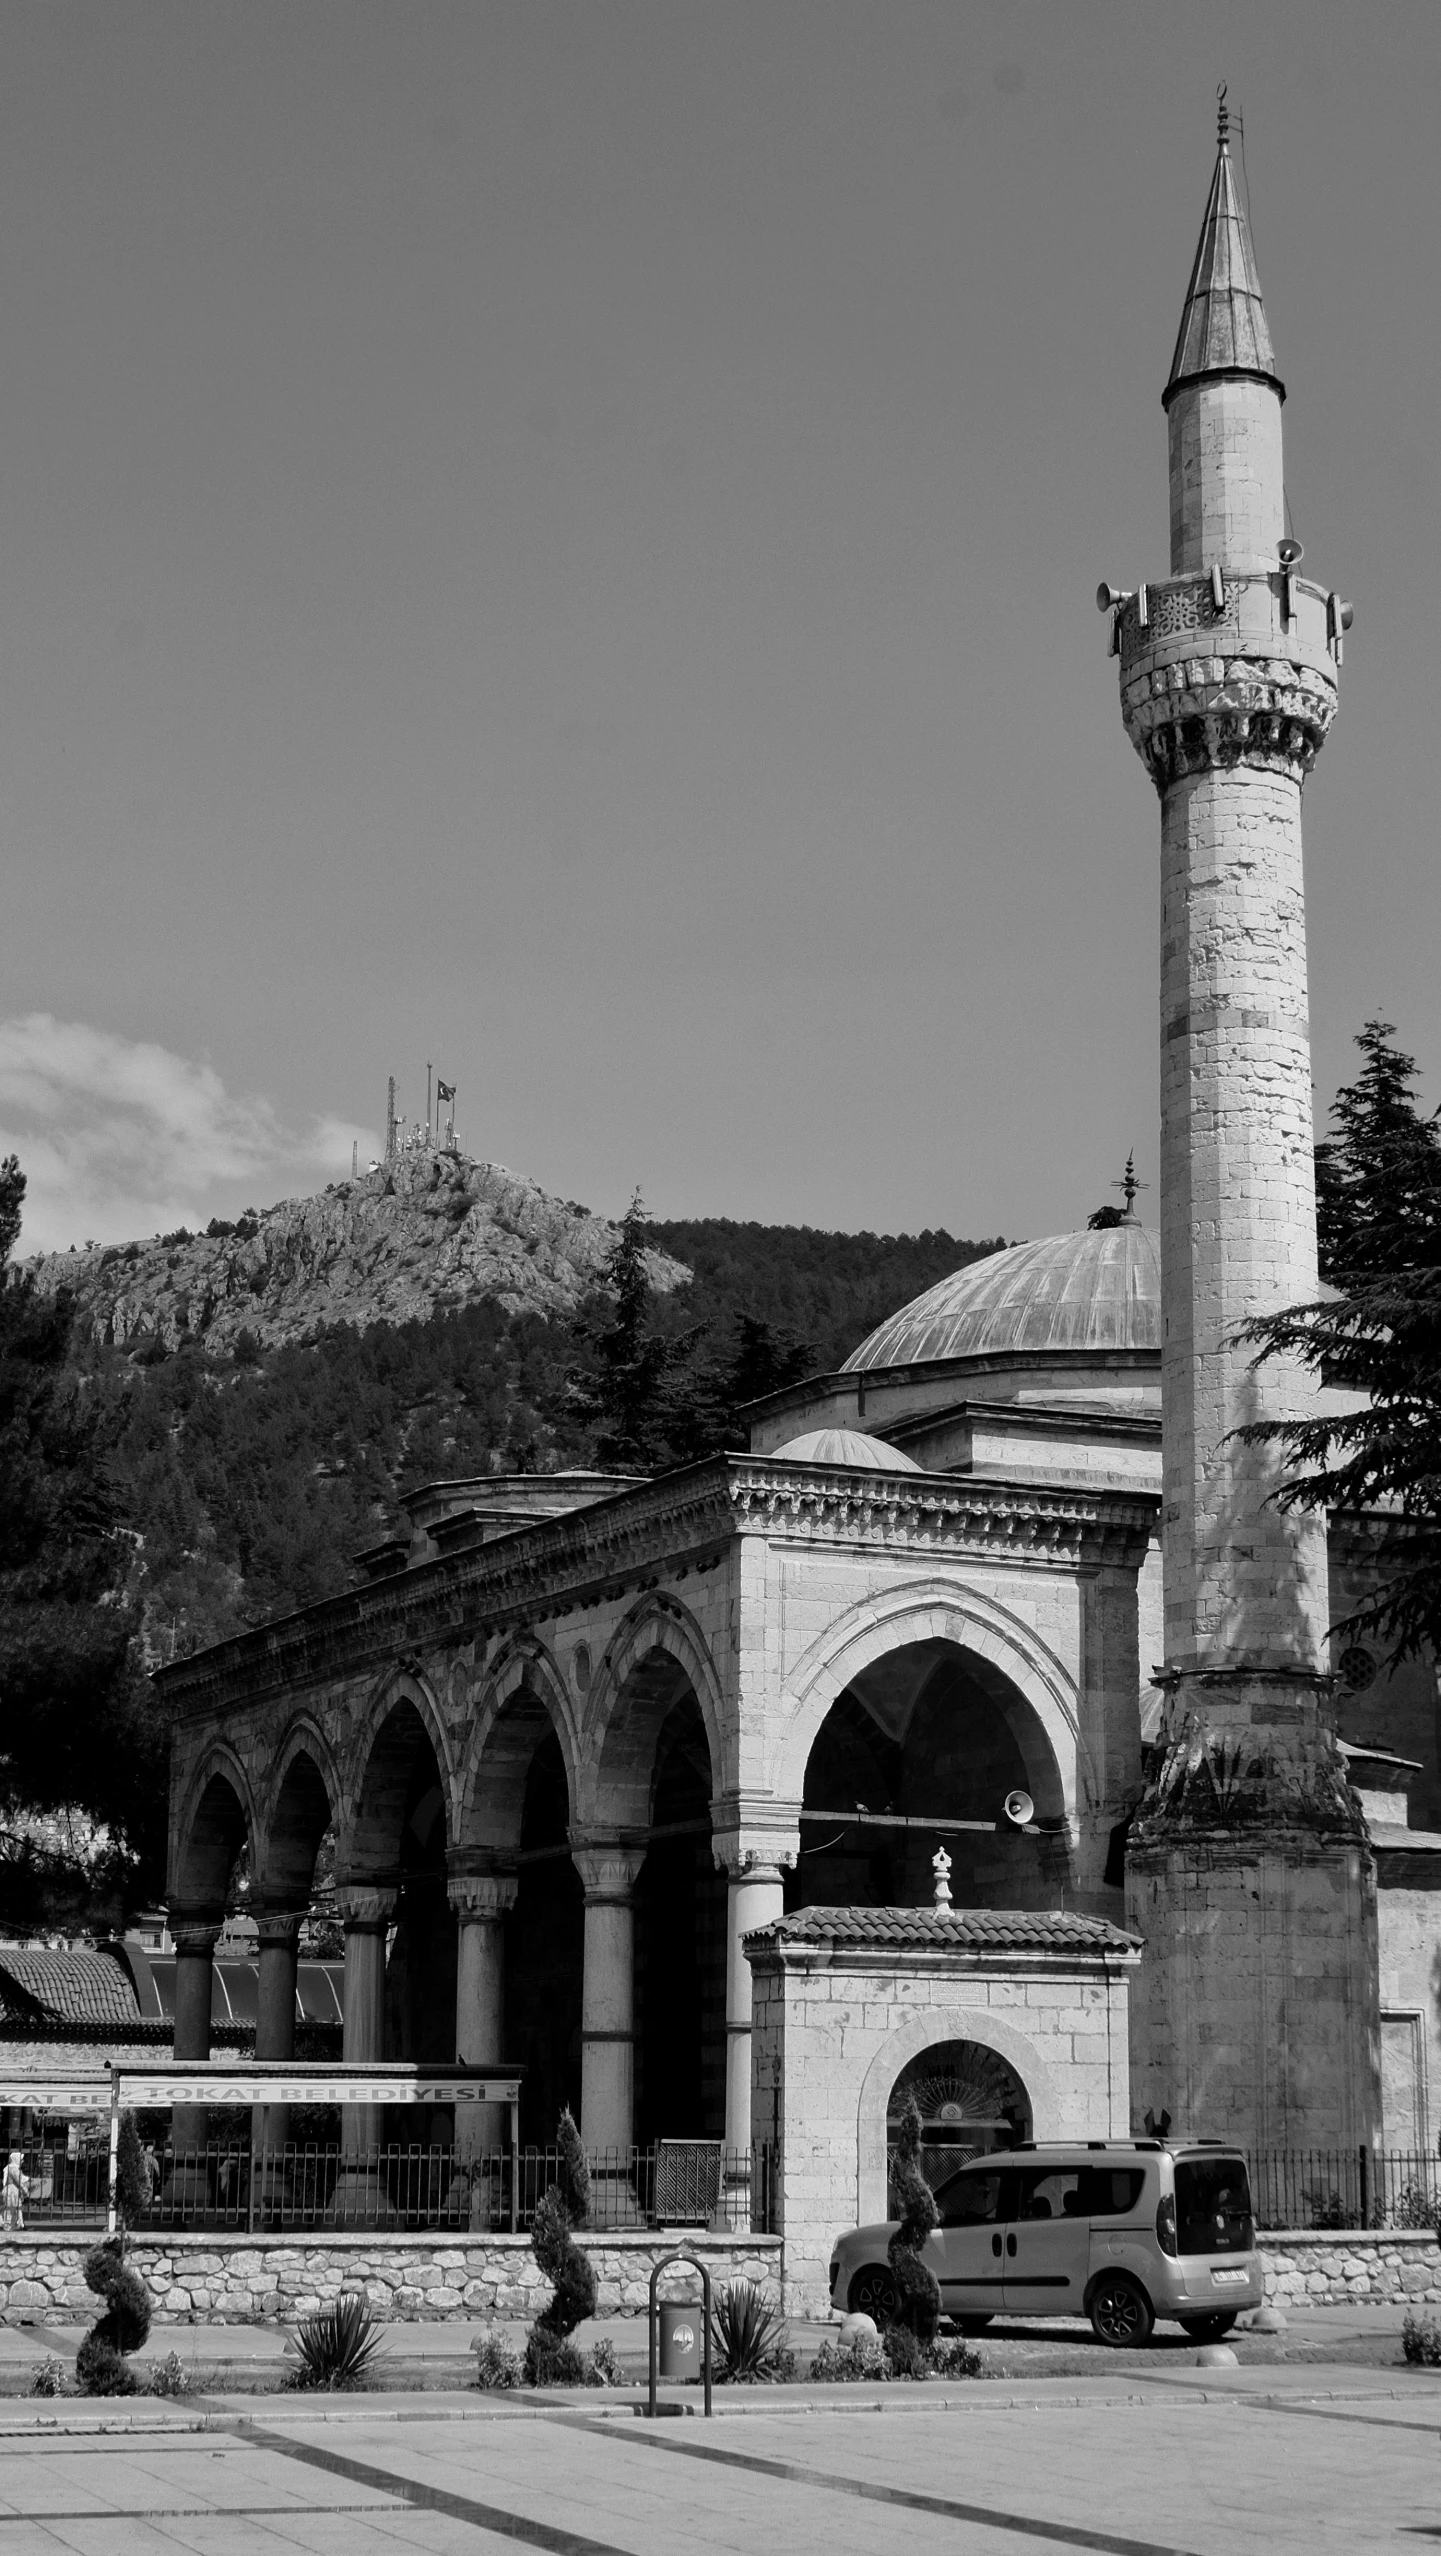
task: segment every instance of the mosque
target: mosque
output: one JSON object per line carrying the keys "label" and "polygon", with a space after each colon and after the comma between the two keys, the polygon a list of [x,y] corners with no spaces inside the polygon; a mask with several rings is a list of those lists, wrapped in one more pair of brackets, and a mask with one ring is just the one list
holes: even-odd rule
{"label": "mosque", "polygon": [[1162,825],[1160,1237],[1136,1219],[1020,1245],[962,1269],[883,1323],[845,1362],[753,1407],[748,1448],[650,1481],[577,1473],[438,1483],[407,1498],[408,1531],[358,1559],[354,1588],[163,1671],[173,1717],[170,1872],[178,2058],[208,2051],[212,1956],[238,1854],[248,1846],[260,1970],[257,2057],[289,2056],[299,1929],[328,1837],[343,1928],[345,2055],[523,2065],[522,2140],[547,2140],[566,2101],[597,2156],[666,2137],[775,2148],[793,2296],[818,2287],[834,2230],[884,2207],[886,2123],[907,2086],[980,2143],[1031,2135],[1124,2136],[1150,2118],[1264,2147],[1429,2147],[1441,1850],[1441,1806],[1433,1667],[1397,1671],[1328,1634],[1371,1572],[1369,1529],[1278,1511],[1273,1455],[1233,1434],[1243,1422],[1303,1410],[1311,1384],[1234,1346],[1241,1321],[1317,1290],[1300,799],[1335,709],[1349,607],[1303,575],[1284,523],[1279,379],[1222,111],[1216,164],[1166,391],[1171,491],[1170,575],[1103,595],[1127,730],[1159,795]]}

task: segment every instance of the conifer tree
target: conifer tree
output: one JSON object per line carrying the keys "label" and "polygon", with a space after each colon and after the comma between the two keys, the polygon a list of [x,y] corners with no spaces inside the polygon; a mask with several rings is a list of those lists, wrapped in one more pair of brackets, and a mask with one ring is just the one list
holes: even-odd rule
{"label": "conifer tree", "polygon": [[1251,1424],[1244,1436],[1280,1445],[1290,1471],[1277,1497],[1282,1506],[1382,1515],[1377,1557],[1383,1577],[1376,1591],[1335,1630],[1377,1636],[1397,1659],[1441,1646],[1441,1136],[1440,1113],[1423,1115],[1414,1092],[1415,1061],[1391,1045],[1393,1025],[1373,1019],[1356,1040],[1365,1060],[1357,1079],[1336,1096],[1332,1135],[1317,1148],[1318,1220],[1322,1275],[1338,1290],[1334,1297],[1256,1320],[1244,1332],[1263,1358],[1281,1352],[1300,1357],[1322,1382],[1365,1398],[1348,1410],[1325,1409],[1296,1421]]}
{"label": "conifer tree", "polygon": [[10,1263],[20,1232],[25,1180],[14,1155],[0,1163],[0,1925],[16,1929],[115,1921],[130,1890],[156,1887],[163,1861],[165,1784],[163,1733],[133,1653],[135,1553],[106,1464],[99,1408],[67,1365],[72,1309],[64,1295],[44,1299]]}

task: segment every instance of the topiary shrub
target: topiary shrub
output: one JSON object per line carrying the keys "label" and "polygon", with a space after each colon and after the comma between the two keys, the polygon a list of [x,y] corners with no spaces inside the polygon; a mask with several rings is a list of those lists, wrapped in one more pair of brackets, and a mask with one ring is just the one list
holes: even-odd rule
{"label": "topiary shrub", "polygon": [[150,2300],[140,2275],[123,2261],[123,2237],[114,2237],[92,2250],[83,2263],[85,2284],[106,2303],[106,2312],[82,2341],[76,2357],[76,2379],[83,2392],[92,2395],[115,2395],[136,2393],[137,2380],[123,2357],[143,2347],[150,2331]]}
{"label": "topiary shrub", "polygon": [[888,2244],[888,2259],[902,2298],[898,2322],[922,2343],[930,2344],[936,2333],[942,2305],[939,2286],[921,2251],[938,2218],[934,2197],[919,2165],[921,2124],[918,2107],[911,2097],[902,2115],[892,2178],[900,2208],[900,2224]]}
{"label": "topiary shrub", "polygon": [[82,2268],[87,2286],[106,2303],[106,2310],[83,2340],[77,2353],[76,2378],[82,2392],[93,2395],[135,2394],[138,2384],[124,2357],[140,2349],[150,2335],[151,2302],[142,2277],[124,2261],[125,2231],[141,2218],[150,2200],[150,2181],[132,2112],[121,2112],[118,2131],[116,2193],[119,2233],[91,2251]]}
{"label": "topiary shrub", "polygon": [[589,2260],[573,2242],[572,2229],[585,2224],[589,2209],[589,2172],[579,2134],[568,2107],[561,2113],[558,2136],[559,2180],[546,2191],[534,2214],[531,2243],[539,2268],[553,2284],[553,2297],[532,2325],[526,2344],[523,2372],[531,2385],[582,2383],[586,2372],[581,2354],[567,2340],[579,2324],[595,2313],[597,2294],[595,2275]]}

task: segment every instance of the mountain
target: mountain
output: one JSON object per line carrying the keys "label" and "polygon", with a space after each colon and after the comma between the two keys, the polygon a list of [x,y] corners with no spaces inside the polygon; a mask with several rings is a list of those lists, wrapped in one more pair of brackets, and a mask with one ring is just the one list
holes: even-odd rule
{"label": "mountain", "polygon": [[[416,1146],[393,1163],[321,1193],[245,1214],[233,1225],[216,1218],[202,1235],[180,1230],[147,1242],[39,1256],[27,1264],[44,1292],[69,1287],[76,1302],[76,1342],[124,1349],[149,1342],[169,1353],[188,1343],[225,1357],[238,1348],[273,1350],[313,1340],[334,1327],[400,1326],[488,1300],[510,1314],[570,1317],[602,1280],[618,1232],[615,1224],[500,1167],[446,1151]],[[650,1260],[651,1285],[662,1295],[685,1283],[689,1270],[659,1251]]]}

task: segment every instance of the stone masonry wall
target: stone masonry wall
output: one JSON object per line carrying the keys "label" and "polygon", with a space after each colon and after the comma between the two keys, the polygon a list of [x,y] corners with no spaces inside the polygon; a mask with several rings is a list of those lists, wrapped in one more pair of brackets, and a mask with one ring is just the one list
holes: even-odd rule
{"label": "stone masonry wall", "polygon": [[1412,2231],[1263,2233],[1260,2242],[1268,2302],[1284,2308],[1337,2304],[1441,2304],[1441,2256],[1433,2230]]}
{"label": "stone masonry wall", "polygon": [[[548,2295],[525,2240],[500,2238],[456,2245],[342,2236],[284,2244],[181,2236],[133,2245],[131,2253],[152,2292],[156,2328],[181,2323],[292,2323],[349,2289],[363,2288],[384,2321],[531,2317]],[[1261,2243],[1267,2298],[1284,2309],[1335,2304],[1441,2305],[1441,2253],[1430,2230],[1411,2232],[1267,2232]],[[97,2315],[100,2304],[84,2286],[81,2267],[89,2240],[27,2232],[0,2239],[0,2315],[5,2323],[68,2324]],[[652,2263],[669,2241],[640,2237],[582,2239],[597,2266],[601,2314],[643,2313]],[[776,2294],[781,2288],[782,2247],[779,2239],[706,2237],[696,2248],[718,2283],[748,2277]]]}
{"label": "stone masonry wall", "polygon": [[[332,2303],[345,2290],[364,2290],[380,2320],[532,2318],[552,2294],[525,2237],[400,2239],[336,2233],[277,2241],[186,2234],[131,2241],[127,2253],[151,2290],[155,2323],[291,2323]],[[644,2312],[654,2262],[680,2244],[703,2259],[716,2285],[748,2278],[778,2297],[782,2281],[782,2250],[779,2238],[666,2235],[582,2235],[578,2241],[596,2267],[599,2315]],[[81,2266],[96,2238],[27,2231],[0,2238],[0,2319],[7,2323],[87,2321],[100,2313],[100,2302],[86,2287]],[[663,2284],[663,2295],[682,2294],[696,2275],[680,2266]]]}

